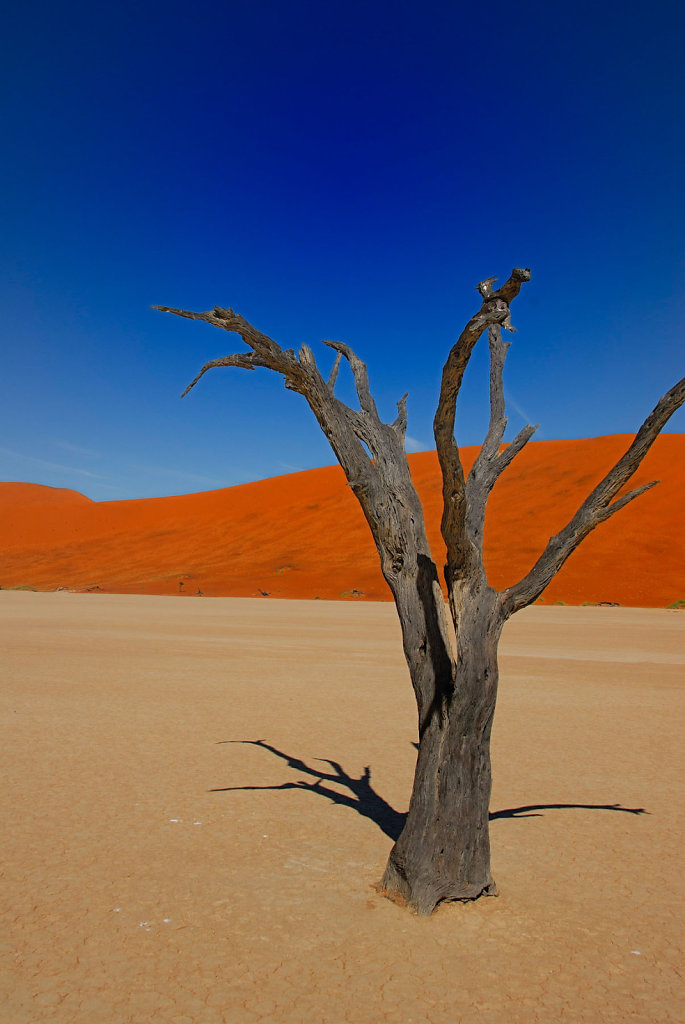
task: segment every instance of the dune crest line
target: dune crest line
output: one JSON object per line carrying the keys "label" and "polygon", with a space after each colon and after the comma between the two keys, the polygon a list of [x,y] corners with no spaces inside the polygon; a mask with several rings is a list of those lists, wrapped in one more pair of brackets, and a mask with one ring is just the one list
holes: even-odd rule
{"label": "dune crest line", "polygon": [[[0,530],[4,540],[0,558],[0,586],[132,593],[354,600],[390,600],[390,596],[377,565],[377,554],[361,514],[339,467],[326,467],[217,490],[179,496],[95,503],[78,492],[25,483],[0,483]],[[600,527],[572,557],[544,594],[545,603],[613,602],[629,606],[662,607],[684,598],[685,544],[680,524],[685,498],[685,434],[664,434],[658,438],[635,478],[635,485],[657,477],[662,483],[621,513],[607,530]],[[506,586],[523,572],[611,461],[625,449],[628,434],[586,439],[531,442],[498,483],[491,498],[485,533],[486,567],[495,586]],[[440,550],[441,486],[436,454],[430,451],[408,455],[413,477],[425,509],[430,544]],[[467,472],[479,449],[475,446],[462,449]]]}

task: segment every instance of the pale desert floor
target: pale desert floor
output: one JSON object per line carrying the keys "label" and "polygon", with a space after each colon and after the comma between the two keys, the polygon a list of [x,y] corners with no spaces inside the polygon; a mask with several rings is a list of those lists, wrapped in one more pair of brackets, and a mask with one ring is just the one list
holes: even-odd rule
{"label": "pale desert floor", "polygon": [[535,607],[509,623],[502,641],[500,696],[493,735],[492,866],[502,895],[472,904],[443,905],[431,919],[419,920],[374,892],[410,790],[415,740],[414,710],[392,605],[1,592],[0,599],[2,662],[3,955],[0,1024],[195,1024],[425,1022],[432,1024],[529,1024],[533,1022],[670,1022],[684,1019],[680,940],[683,886],[681,763],[685,611]]}

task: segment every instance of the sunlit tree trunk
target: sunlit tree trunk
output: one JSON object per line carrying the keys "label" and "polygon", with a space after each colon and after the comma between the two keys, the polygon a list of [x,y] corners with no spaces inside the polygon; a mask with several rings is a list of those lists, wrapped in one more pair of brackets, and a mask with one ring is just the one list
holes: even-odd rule
{"label": "sunlit tree trunk", "polygon": [[448,899],[470,899],[497,892],[490,869],[489,808],[491,785],[490,740],[498,683],[497,647],[503,621],[498,595],[488,588],[469,599],[461,612],[458,655],[450,692],[431,713],[421,734],[413,788],[405,827],[390,855],[381,886],[386,894],[400,896],[421,914],[430,914],[438,902]]}

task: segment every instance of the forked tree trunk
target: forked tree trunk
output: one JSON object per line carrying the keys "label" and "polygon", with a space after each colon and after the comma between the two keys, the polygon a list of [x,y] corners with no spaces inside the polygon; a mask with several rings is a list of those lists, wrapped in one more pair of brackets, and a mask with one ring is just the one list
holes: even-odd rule
{"label": "forked tree trunk", "polygon": [[[445,573],[452,623],[448,619],[435,565],[428,543],[421,504],[412,482],[405,453],[406,395],[398,404],[398,417],[391,425],[381,421],[370,390],[366,366],[345,343],[327,341],[337,354],[328,379],[323,378],[310,348],[304,344],[298,353],[281,347],[233,311],[219,307],[200,313],[164,307],[154,307],[240,334],[249,350],[207,362],[185,393],[210,369],[217,367],[266,368],[284,375],[286,387],[304,396],[330,442],[366,518],[378,550],[383,574],[392,592],[402,628],[403,646],[417,702],[419,726],[419,752],[407,822],[389,857],[381,888],[391,898],[401,897],[421,915],[429,914],[440,900],[471,899],[496,891],[489,867],[490,738],[498,683],[497,648],[503,624],[514,612],[534,602],[579,543],[596,527],[652,486],[655,481],[621,493],[671,414],[685,402],[685,378],[667,392],[644,422],[627,451],[588,497],[564,529],[552,539],[525,578],[499,594],[488,586],[483,563],[483,534],[486,502],[497,479],[526,444],[536,428],[526,425],[508,445],[502,446],[506,423],[502,373],[508,345],[501,340],[500,326],[512,331],[509,306],[531,274],[527,269],[515,269],[503,286],[495,291],[493,277],[477,286],[483,300],[480,311],[469,321],[449,353],[444,367],[434,432],[443,481],[442,533],[446,549]],[[474,345],[487,329],[490,349],[490,426],[481,450],[466,480],[454,431],[457,397]],[[348,361],[355,383],[360,409],[349,408],[334,393],[342,358]]]}
{"label": "forked tree trunk", "polygon": [[490,867],[489,806],[491,787],[490,741],[498,684],[497,649],[503,622],[498,594],[486,587],[465,597],[459,618],[459,648],[451,694],[433,712],[421,733],[413,788],[405,827],[393,848],[379,889],[391,898],[402,898],[420,915],[429,915],[442,900],[474,899],[482,894],[497,894]]}

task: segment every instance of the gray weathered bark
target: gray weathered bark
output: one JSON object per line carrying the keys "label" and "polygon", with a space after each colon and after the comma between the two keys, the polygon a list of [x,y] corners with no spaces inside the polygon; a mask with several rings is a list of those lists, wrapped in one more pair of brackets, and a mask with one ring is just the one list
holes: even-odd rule
{"label": "gray weathered bark", "polygon": [[[368,522],[400,620],[405,655],[417,703],[419,747],[415,776],[406,825],[392,850],[380,888],[388,897],[403,900],[422,915],[430,914],[440,900],[473,898],[496,891],[490,868],[488,820],[491,777],[489,744],[498,684],[497,647],[503,624],[512,613],[534,601],[585,535],[656,482],[619,495],[672,413],[685,401],[685,378],[667,393],[641,427],[632,445],[520,582],[500,594],[489,586],[483,563],[483,531],[487,499],[498,478],[530,439],[536,427],[526,426],[509,445],[502,446],[506,423],[502,373],[508,347],[501,339],[501,327],[511,331],[510,304],[530,277],[529,270],[515,269],[505,284],[495,291],[493,277],[478,286],[483,302],[448,354],[433,428],[443,480],[442,534],[446,549],[445,581],[451,615],[447,615],[436,566],[428,544],[422,507],[412,481],[403,443],[407,424],[406,395],[398,402],[398,416],[392,424],[382,423],[370,390],[366,366],[345,343],[325,341],[337,354],[328,379],[324,380],[309,346],[286,351],[232,310],[219,307],[200,313],[158,306],[152,307],[238,333],[250,350],[206,363],[185,393],[210,369],[223,366],[270,369],[283,375],[286,387],[303,395],[331,445]],[[456,405],[465,370],[478,338],[487,330],[490,349],[490,424],[481,450],[466,480],[454,431]],[[360,410],[351,409],[335,395],[336,378],[343,357],[352,371]]]}

